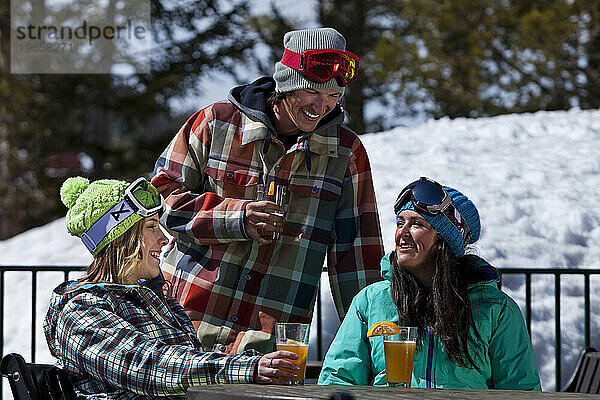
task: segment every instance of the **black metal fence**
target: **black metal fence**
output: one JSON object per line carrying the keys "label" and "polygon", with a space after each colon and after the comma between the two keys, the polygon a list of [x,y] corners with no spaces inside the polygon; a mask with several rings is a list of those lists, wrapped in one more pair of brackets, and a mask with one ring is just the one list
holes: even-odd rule
{"label": "black metal fence", "polygon": [[555,338],[555,358],[556,390],[558,391],[561,387],[562,362],[561,343],[561,279],[563,275],[578,275],[583,276],[584,282],[583,294],[584,300],[584,330],[583,334],[584,340],[584,347],[590,347],[591,323],[591,313],[590,280],[590,275],[596,275],[600,276],[600,269],[554,269],[546,268],[542,269],[534,268],[508,268],[504,269],[499,269],[503,278],[510,275],[524,275],[525,279],[525,319],[528,331],[531,333],[532,302],[531,289],[531,279],[533,275],[550,275],[554,276],[554,291],[555,295],[554,308],[555,322],[554,320]]}
{"label": "black metal fence", "polygon": [[[520,304],[521,308],[525,313],[525,320],[529,331],[531,332],[532,310],[532,295],[531,291],[532,277],[540,275],[554,276],[554,284],[555,302],[554,306],[555,324],[555,351],[556,373],[556,391],[561,387],[562,360],[561,347],[561,281],[563,276],[570,275],[576,275],[583,276],[584,324],[584,347],[590,346],[591,324],[591,300],[590,277],[594,275],[600,277],[600,269],[574,269],[568,268],[564,269],[534,268],[499,268],[504,281],[507,277],[516,276],[524,276],[525,286],[524,304]],[[5,272],[31,272],[31,292],[22,294],[30,296],[31,302],[31,320],[30,337],[31,345],[30,362],[35,362],[36,346],[36,337],[41,333],[36,331],[36,321],[39,317],[36,310],[37,300],[38,274],[48,272],[62,272],[66,281],[71,273],[81,271],[85,267],[77,266],[0,266],[0,355],[4,354],[5,323],[4,319],[5,295]],[[317,360],[323,360],[322,320],[322,296],[319,295],[316,312],[317,348]],[[0,390],[0,400],[2,395]]]}

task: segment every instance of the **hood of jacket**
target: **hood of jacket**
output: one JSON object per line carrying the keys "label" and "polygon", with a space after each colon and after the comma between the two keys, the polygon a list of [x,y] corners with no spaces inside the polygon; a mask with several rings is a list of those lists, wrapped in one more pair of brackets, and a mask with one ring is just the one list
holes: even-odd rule
{"label": "hood of jacket", "polygon": [[[249,117],[263,123],[268,127],[270,131],[276,132],[275,128],[267,112],[267,100],[269,96],[275,89],[275,80],[271,77],[261,77],[251,83],[235,87],[231,89],[228,95],[228,100]],[[342,107],[338,104],[335,108],[320,121],[315,131],[328,128],[333,125],[337,125],[343,122],[344,116]],[[304,137],[308,136],[313,132],[306,132],[306,135],[301,135]]]}
{"label": "hood of jacket", "polygon": [[62,311],[70,300],[82,293],[87,292],[105,293],[111,291],[125,292],[126,291],[135,292],[141,290],[150,290],[159,297],[163,296],[161,292],[163,281],[158,281],[159,277],[145,281],[140,285],[127,285],[104,283],[96,283],[82,284],[76,281],[67,281],[62,283],[53,290],[50,301],[49,307],[44,320],[43,325],[44,332],[50,351],[53,356],[57,357],[57,351],[55,341],[58,320]]}
{"label": "hood of jacket", "polygon": [[[500,278],[498,273],[495,268],[482,258],[474,255],[465,255],[473,264],[475,268],[469,273],[468,280],[470,287],[478,284],[497,283]],[[380,263],[381,275],[384,279],[390,281],[393,267],[390,258],[393,253],[393,251],[386,254],[382,259]]]}

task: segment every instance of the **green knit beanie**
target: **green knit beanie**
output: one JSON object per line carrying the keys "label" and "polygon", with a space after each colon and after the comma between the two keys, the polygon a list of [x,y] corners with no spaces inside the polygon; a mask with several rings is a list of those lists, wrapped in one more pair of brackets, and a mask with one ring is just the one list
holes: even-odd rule
{"label": "green knit beanie", "polygon": [[[69,210],[66,216],[66,226],[69,233],[74,236],[80,237],[89,230],[92,226],[97,221],[113,207],[124,199],[124,191],[130,184],[124,181],[107,179],[91,182],[87,179],[82,177],[73,177],[67,179],[63,184],[60,191],[62,201]],[[92,253],[94,257],[109,243],[124,233],[143,217],[134,212],[108,233]]]}

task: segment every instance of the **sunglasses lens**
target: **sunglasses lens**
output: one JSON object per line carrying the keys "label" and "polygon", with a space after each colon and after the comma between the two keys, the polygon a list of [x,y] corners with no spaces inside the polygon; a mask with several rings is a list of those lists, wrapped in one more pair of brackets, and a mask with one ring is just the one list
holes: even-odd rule
{"label": "sunglasses lens", "polygon": [[418,181],[414,182],[407,187],[411,189],[414,197],[417,201],[425,205],[439,205],[443,200],[445,196],[443,189],[440,185],[436,183],[423,180]]}

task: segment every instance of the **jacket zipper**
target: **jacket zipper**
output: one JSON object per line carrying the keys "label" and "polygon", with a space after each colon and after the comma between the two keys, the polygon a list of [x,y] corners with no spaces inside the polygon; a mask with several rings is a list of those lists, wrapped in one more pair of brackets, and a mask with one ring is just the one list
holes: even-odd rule
{"label": "jacket zipper", "polygon": [[431,381],[432,363],[433,355],[434,337],[432,329],[428,329],[428,336],[429,341],[428,350],[427,362],[426,377],[426,385],[427,389],[432,387]]}

